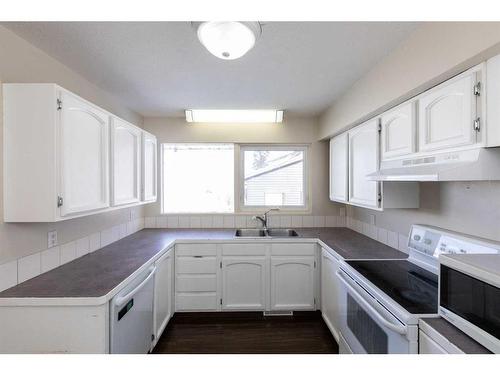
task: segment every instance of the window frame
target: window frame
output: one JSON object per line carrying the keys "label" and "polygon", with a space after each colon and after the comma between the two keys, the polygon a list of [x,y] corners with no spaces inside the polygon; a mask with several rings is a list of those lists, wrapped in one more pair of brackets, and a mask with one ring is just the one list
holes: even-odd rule
{"label": "window frame", "polygon": [[[237,153],[234,167],[238,169],[235,173],[235,211],[242,213],[255,213],[260,212],[277,207],[280,211],[303,213],[310,212],[309,175],[309,145],[305,144],[235,144],[235,153]],[[254,206],[256,205],[245,205],[244,200],[244,151],[262,151],[303,151],[304,155],[303,164],[303,198],[304,204],[299,206],[295,205],[268,206],[264,205]]]}

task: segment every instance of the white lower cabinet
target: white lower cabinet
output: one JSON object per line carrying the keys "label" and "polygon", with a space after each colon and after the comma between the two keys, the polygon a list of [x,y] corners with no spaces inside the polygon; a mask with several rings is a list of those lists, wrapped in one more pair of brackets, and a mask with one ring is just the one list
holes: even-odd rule
{"label": "white lower cabinet", "polygon": [[177,244],[175,251],[175,311],[215,311],[219,308],[218,299],[218,285],[217,248],[217,244]]}
{"label": "white lower cabinet", "polygon": [[268,297],[268,259],[264,256],[224,256],[222,259],[222,296],[221,304],[223,310],[252,310],[257,311],[262,310],[266,310]]}
{"label": "white lower cabinet", "polygon": [[174,260],[173,249],[170,250],[159,259],[155,263],[156,270],[155,274],[154,293],[154,342],[153,346],[154,346],[163,332],[173,314],[174,275],[173,270]]}
{"label": "white lower cabinet", "polygon": [[337,276],[336,274],[339,268],[339,261],[325,249],[322,249],[321,268],[321,308],[323,319],[338,342],[339,340],[339,334],[338,330],[339,318],[339,305],[338,301],[339,295],[339,288]]}
{"label": "white lower cabinet", "polygon": [[315,287],[315,256],[304,256],[286,257],[276,256],[271,258],[271,310],[313,310],[315,307]]}
{"label": "white lower cabinet", "polygon": [[436,342],[422,331],[423,330],[419,330],[419,354],[448,354],[448,352]]}

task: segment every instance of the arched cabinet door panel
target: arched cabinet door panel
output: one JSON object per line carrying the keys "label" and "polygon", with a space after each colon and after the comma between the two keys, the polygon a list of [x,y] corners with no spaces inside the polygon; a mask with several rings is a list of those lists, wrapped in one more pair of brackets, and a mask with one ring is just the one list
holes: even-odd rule
{"label": "arched cabinet door panel", "polygon": [[305,256],[301,257],[271,257],[271,310],[315,310],[314,280],[315,274],[315,256]]}
{"label": "arched cabinet door panel", "polygon": [[416,119],[415,102],[411,101],[403,104],[381,115],[381,155],[382,160],[404,156],[415,152],[415,137]]}
{"label": "arched cabinet door panel", "polygon": [[223,257],[222,262],[222,301],[221,305],[223,310],[247,310],[260,311],[266,310],[266,303],[268,296],[268,260],[263,256],[242,256],[236,257]]}
{"label": "arched cabinet door panel", "polygon": [[60,181],[60,196],[63,200],[61,204],[61,216],[68,216],[84,212],[101,209],[109,206],[109,172],[108,168],[109,162],[109,115],[77,97],[63,90],[60,94],[60,99],[63,104],[60,110],[60,141],[59,145],[60,149],[59,162],[61,170]]}

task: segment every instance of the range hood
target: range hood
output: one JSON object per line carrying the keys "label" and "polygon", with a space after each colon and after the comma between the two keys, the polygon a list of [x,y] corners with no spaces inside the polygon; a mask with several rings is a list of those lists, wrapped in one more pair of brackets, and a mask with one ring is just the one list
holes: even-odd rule
{"label": "range hood", "polygon": [[443,152],[422,156],[381,162],[380,170],[374,173],[367,175],[367,179],[373,181],[463,181],[486,180],[500,180],[500,148],[477,148],[473,149],[449,152]]}

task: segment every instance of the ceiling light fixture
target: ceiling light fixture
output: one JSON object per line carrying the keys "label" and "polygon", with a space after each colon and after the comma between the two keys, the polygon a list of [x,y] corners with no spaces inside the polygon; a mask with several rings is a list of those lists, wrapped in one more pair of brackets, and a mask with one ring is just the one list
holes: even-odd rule
{"label": "ceiling light fixture", "polygon": [[214,21],[210,22],[192,22],[193,27],[197,29],[197,35],[201,43],[210,53],[219,58],[227,60],[232,60],[237,59],[243,56],[254,46],[256,41],[260,36],[262,32],[261,24],[259,22]]}
{"label": "ceiling light fixture", "polygon": [[190,123],[281,123],[283,119],[284,110],[214,110],[194,109],[185,111],[186,121]]}

